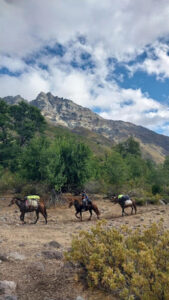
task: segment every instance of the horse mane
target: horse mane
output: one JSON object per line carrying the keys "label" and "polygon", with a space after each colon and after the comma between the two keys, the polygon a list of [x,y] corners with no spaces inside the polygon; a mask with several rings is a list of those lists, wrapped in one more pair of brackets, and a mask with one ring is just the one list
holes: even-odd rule
{"label": "horse mane", "polygon": [[22,199],[23,198],[16,196],[18,197],[13,197],[13,200],[25,201]]}
{"label": "horse mane", "polygon": [[72,198],[70,199],[69,200],[69,209],[72,205],[73,206],[76,201],[80,204],[82,204],[81,201],[81,199],[79,198]]}

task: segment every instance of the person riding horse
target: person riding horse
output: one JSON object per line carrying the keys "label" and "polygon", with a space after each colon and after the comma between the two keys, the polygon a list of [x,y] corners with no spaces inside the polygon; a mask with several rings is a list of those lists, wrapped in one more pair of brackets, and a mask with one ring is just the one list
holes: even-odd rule
{"label": "person riding horse", "polygon": [[82,200],[83,208],[86,210],[87,207],[90,206],[91,206],[92,202],[87,195],[85,191],[83,191],[82,194]]}

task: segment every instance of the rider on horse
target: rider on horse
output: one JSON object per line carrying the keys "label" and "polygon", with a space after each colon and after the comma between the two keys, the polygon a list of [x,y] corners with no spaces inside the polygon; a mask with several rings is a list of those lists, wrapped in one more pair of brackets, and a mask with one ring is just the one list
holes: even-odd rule
{"label": "rider on horse", "polygon": [[88,197],[85,191],[83,191],[82,194],[82,200],[83,208],[86,209],[90,204],[91,206],[92,202]]}

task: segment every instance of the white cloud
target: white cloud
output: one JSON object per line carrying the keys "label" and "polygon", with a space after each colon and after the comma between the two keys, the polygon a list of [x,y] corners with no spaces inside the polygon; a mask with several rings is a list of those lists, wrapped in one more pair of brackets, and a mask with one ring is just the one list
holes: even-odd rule
{"label": "white cloud", "polygon": [[169,78],[169,46],[163,42],[163,43],[157,42],[152,45],[153,50],[151,49],[152,50],[147,49],[148,58],[147,58],[141,63],[136,63],[132,66],[128,66],[128,68],[132,74],[137,71],[140,70],[144,71],[150,75],[154,75],[158,78],[157,79],[163,80],[165,78]]}
{"label": "white cloud", "polygon": [[0,76],[1,96],[2,97],[9,96],[15,96],[19,94],[26,99],[30,100],[34,99],[35,95],[36,95],[41,91],[48,92],[49,90],[49,86],[47,81],[45,77],[39,72],[40,73],[34,71],[26,73],[18,77],[11,76],[7,75]]}
{"label": "white cloud", "polygon": [[[71,99],[77,103],[92,109],[99,107],[105,118],[128,121],[154,129],[160,126],[167,132],[167,128],[164,124],[169,118],[168,108],[151,98],[140,90],[126,89],[120,88],[114,80],[108,82],[106,78],[110,71],[114,72],[114,63],[107,65],[107,58],[114,57],[119,61],[127,63],[130,59],[134,59],[137,55],[143,52],[147,44],[154,45],[156,60],[150,55],[142,64],[137,64],[131,67],[129,71],[134,72],[139,69],[143,70],[150,74],[155,74],[161,78],[169,77],[169,60],[167,55],[168,47],[156,40],[169,34],[169,2],[165,0],[120,0],[107,0],[103,1],[89,0],[80,1],[76,0],[55,1],[41,0],[1,0],[0,19],[0,34],[1,38],[0,51],[0,68],[6,68],[11,72],[22,72],[19,77],[0,74],[0,97],[19,94],[32,101],[40,91],[51,92],[56,95]],[[26,64],[24,58],[35,54],[39,54],[43,47],[54,45],[57,41],[66,47],[66,52],[63,57],[47,54],[35,57],[35,64]],[[71,63],[74,59],[78,65],[82,64],[81,54],[85,51],[89,53],[95,66],[92,70],[72,67]],[[81,35],[86,37],[86,44],[81,44],[76,38]],[[39,63],[47,65],[47,70],[40,68]],[[123,80],[122,76],[118,76]]]}
{"label": "white cloud", "polygon": [[138,51],[148,43],[152,42],[158,38],[167,34],[169,30],[169,20],[168,16],[169,8],[169,2],[165,0],[157,1],[159,0],[134,0],[118,0],[92,1],[86,0],[82,1],[76,0],[57,1],[39,0],[26,0],[8,1],[2,0],[1,4],[0,19],[1,51],[10,54],[17,54],[24,55],[33,51],[50,41],[57,40],[63,43],[75,37],[78,33],[86,35],[89,43],[93,49],[102,42],[106,52],[114,56],[121,57],[130,55]]}

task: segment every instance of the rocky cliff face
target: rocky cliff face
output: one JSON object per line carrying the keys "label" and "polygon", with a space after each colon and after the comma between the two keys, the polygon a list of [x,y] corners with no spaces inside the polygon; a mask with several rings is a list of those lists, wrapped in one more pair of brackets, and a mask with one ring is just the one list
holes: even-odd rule
{"label": "rocky cliff face", "polygon": [[26,101],[27,103],[27,100],[26,100],[19,95],[15,96],[14,97],[12,96],[8,96],[3,98],[3,100],[7,102],[7,103],[12,105],[15,104],[16,104],[22,101]]}
{"label": "rocky cliff face", "polygon": [[[84,128],[101,135],[116,143],[126,139],[131,136],[140,142],[142,148],[144,152],[146,157],[153,157],[157,161],[162,161],[165,155],[169,155],[169,137],[164,136],[156,133],[141,126],[137,126],[131,123],[120,121],[106,120],[90,110],[74,103],[73,101],[53,96],[51,93],[44,94],[46,93],[41,92],[36,99],[31,101],[30,104],[35,106],[39,108],[41,112],[49,122],[56,126],[60,125],[67,127],[72,130],[76,128]],[[4,97],[5,101],[11,104],[17,103],[22,100],[27,101],[20,96],[12,97]]]}

